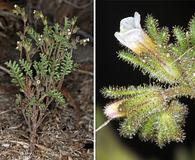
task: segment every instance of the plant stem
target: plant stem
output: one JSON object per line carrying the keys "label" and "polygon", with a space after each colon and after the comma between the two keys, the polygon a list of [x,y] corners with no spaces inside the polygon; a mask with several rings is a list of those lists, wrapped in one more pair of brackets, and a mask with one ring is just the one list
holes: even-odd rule
{"label": "plant stem", "polygon": [[30,149],[31,153],[33,153],[35,149],[36,139],[37,135],[37,131],[35,126],[33,126],[30,134]]}
{"label": "plant stem", "polygon": [[191,96],[191,98],[194,98],[195,96],[195,88],[191,87],[193,86],[181,85],[183,86],[177,86],[166,89],[163,94],[166,98],[168,100],[170,100],[177,97],[187,96]]}
{"label": "plant stem", "polygon": [[0,65],[0,70],[1,70],[9,74],[10,74],[10,71],[6,68]]}
{"label": "plant stem", "polygon": [[33,153],[35,149],[36,139],[37,135],[37,131],[38,125],[37,127],[38,112],[37,106],[33,106],[32,114],[31,119],[32,127],[30,133],[30,149],[31,153]]}
{"label": "plant stem", "polygon": [[98,127],[95,131],[96,132],[97,132],[103,128],[110,123],[113,119],[109,119],[106,121]]}

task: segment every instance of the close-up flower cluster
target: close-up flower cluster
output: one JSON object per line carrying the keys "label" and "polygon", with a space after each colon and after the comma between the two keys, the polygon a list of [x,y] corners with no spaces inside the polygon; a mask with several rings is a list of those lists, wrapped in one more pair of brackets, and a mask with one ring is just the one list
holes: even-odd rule
{"label": "close-up flower cluster", "polygon": [[185,136],[185,132],[182,128],[184,125],[186,116],[188,111],[187,106],[181,103],[177,98],[184,96],[191,98],[195,98],[195,59],[194,55],[195,51],[194,44],[195,46],[195,18],[193,17],[189,24],[188,31],[184,31],[179,27],[173,27],[173,35],[175,38],[175,42],[171,42],[168,27],[159,28],[158,21],[150,15],[147,16],[144,29],[142,29],[140,22],[141,18],[139,13],[135,12],[134,17],[128,17],[121,20],[120,25],[120,31],[114,34],[117,39],[125,48],[124,50],[118,52],[119,59],[132,64],[137,68],[138,68],[145,74],[149,75],[149,77],[155,81],[151,84],[147,85],[123,87],[106,87],[102,89],[102,93],[105,97],[115,100],[106,106],[104,112],[107,117],[110,120],[119,118],[124,120],[123,121],[120,126],[120,134],[125,137],[131,138],[138,133],[140,138],[145,141],[151,140],[161,147],[172,141],[180,142],[184,140]]}

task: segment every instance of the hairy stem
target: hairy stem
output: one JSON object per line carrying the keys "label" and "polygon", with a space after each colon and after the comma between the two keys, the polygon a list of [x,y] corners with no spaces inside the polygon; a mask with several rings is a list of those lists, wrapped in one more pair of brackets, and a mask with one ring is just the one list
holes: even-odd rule
{"label": "hairy stem", "polygon": [[195,96],[195,88],[190,86],[186,86],[182,85],[183,86],[177,86],[169,88],[164,91],[163,96],[167,97],[165,98],[169,100],[170,100],[177,97],[187,96],[191,96],[191,98],[194,98]]}

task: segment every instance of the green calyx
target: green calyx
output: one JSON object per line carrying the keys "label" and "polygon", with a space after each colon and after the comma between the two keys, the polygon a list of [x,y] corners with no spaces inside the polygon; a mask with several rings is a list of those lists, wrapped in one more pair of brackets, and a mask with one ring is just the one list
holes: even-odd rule
{"label": "green calyx", "polygon": [[160,147],[162,147],[166,144],[164,143],[171,143],[169,142],[174,141],[178,142],[183,141],[185,137],[184,135],[185,135],[181,127],[184,125],[185,117],[187,114],[187,109],[184,105],[177,101],[172,101],[166,110],[163,111],[158,113],[153,114],[151,117],[146,120],[139,131],[139,137],[145,141],[151,140],[156,142]]}

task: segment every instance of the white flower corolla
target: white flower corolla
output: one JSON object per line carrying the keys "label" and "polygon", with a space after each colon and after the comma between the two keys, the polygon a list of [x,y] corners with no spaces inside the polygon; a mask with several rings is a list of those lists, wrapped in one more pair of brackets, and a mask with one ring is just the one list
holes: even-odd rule
{"label": "white flower corolla", "polygon": [[146,53],[156,53],[156,50],[155,45],[149,36],[143,31],[141,26],[140,23],[141,17],[140,19],[140,15],[138,12],[134,12],[134,17],[129,17],[125,18],[120,21],[120,32],[115,32],[115,36],[119,41],[121,44],[127,47],[137,54]]}
{"label": "white flower corolla", "polygon": [[121,100],[114,102],[106,106],[104,112],[106,116],[110,119],[112,119],[126,116],[126,113],[121,111],[120,111],[119,107],[121,103],[122,104],[124,101],[125,100]]}

